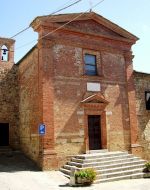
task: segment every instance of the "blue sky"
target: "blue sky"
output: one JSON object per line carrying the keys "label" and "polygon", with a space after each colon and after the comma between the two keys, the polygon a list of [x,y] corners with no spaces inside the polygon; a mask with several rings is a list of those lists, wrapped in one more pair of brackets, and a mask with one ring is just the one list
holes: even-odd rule
{"label": "blue sky", "polygon": [[[141,39],[133,47],[133,53],[135,57],[133,61],[135,70],[150,73],[150,63],[149,59],[150,51],[150,0],[123,0],[125,1],[117,0],[104,0],[100,5],[92,10],[101,15],[122,27],[135,35]],[[28,0],[24,1],[16,0],[11,1],[1,1],[0,22],[0,37],[11,37],[19,31],[27,27],[36,16],[47,15],[60,8],[65,4],[69,4],[76,1],[74,0]],[[25,46],[24,45],[32,41],[37,38],[37,34],[30,29],[15,38],[16,42],[15,47],[15,61],[17,62],[35,43],[35,42]],[[91,1],[93,5],[101,0],[83,0],[81,2],[72,7],[60,12],[60,13],[79,12],[83,12],[87,10],[90,6],[89,1]]]}

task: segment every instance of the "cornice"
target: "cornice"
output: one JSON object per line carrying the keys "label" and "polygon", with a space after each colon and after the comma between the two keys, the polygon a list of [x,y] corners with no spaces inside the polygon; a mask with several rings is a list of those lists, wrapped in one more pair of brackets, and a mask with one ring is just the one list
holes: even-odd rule
{"label": "cornice", "polygon": [[[83,20],[87,20],[91,19],[113,31],[117,33],[133,43],[135,43],[138,39],[137,37],[119,26],[107,19],[93,12],[89,13],[79,13],[73,14],[55,15],[51,15],[38,17],[34,19],[30,26],[32,26],[34,30],[38,30],[36,29],[41,25],[45,26],[50,24],[51,23],[62,23],[67,22],[72,20],[75,21]],[[58,24],[59,27],[62,24]],[[75,30],[74,28],[73,30]]]}

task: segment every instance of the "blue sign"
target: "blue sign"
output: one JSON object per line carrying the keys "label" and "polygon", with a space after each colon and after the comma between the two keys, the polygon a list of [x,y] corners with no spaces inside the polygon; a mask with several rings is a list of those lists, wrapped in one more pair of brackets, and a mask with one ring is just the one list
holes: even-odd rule
{"label": "blue sign", "polygon": [[45,135],[46,130],[46,126],[44,124],[40,124],[39,127],[39,134],[41,135]]}

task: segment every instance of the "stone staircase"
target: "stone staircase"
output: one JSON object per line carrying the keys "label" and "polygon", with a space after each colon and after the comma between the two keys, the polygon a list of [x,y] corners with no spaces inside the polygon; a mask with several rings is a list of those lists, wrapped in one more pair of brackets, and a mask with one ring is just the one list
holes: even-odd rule
{"label": "stone staircase", "polygon": [[19,150],[15,150],[13,149],[9,146],[0,146],[0,156],[6,156],[10,157],[16,154],[21,154],[21,151]]}
{"label": "stone staircase", "polygon": [[11,155],[12,154],[12,150],[11,147],[7,146],[0,146],[0,155]]}
{"label": "stone staircase", "polygon": [[90,152],[87,154],[78,155],[73,157],[70,162],[69,162],[61,168],[60,167],[60,171],[64,173],[65,176],[69,178],[70,176],[71,171],[71,167],[72,167],[76,166],[77,170],[80,169],[91,168],[95,169],[97,173],[97,177],[95,181],[95,183],[106,182],[120,180],[124,179],[128,179],[143,178],[144,174],[143,172],[145,161],[140,158],[126,152],[122,152],[118,151],[114,152],[102,151],[104,152],[92,151],[94,152]]}

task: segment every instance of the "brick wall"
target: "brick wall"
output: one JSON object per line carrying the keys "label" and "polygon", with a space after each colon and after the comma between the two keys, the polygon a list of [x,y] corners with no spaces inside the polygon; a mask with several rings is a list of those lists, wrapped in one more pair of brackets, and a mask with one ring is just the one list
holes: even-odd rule
{"label": "brick wall", "polygon": [[[55,74],[54,91],[54,126],[55,130],[56,150],[59,160],[64,162],[66,156],[67,157],[76,154],[85,152],[84,139],[84,115],[83,110],[80,106],[80,102],[83,96],[86,91],[86,84],[84,80],[80,79],[82,70],[83,70],[82,65],[82,49],[77,47],[69,46],[61,44],[61,45],[58,44],[53,47],[53,51],[54,63],[55,67],[54,70]],[[62,166],[61,162],[58,163]]]}
{"label": "brick wall", "polygon": [[32,159],[37,161],[38,160],[39,152],[39,144],[38,127],[40,118],[39,113],[39,100],[38,73],[38,52],[36,48],[34,48],[31,53],[20,61],[19,66],[19,98],[20,96],[19,110],[20,124],[19,122],[20,130],[20,144],[22,151]]}
{"label": "brick wall", "polygon": [[[83,57],[83,53],[89,50],[88,48],[75,47],[70,45],[60,44],[53,46],[54,65],[55,65],[54,72],[55,70],[55,83],[54,90],[55,88],[54,101],[54,120],[56,144],[56,148],[58,155],[62,156],[62,157],[85,152],[85,146],[84,142],[85,134],[85,127],[84,114],[84,110],[81,108],[80,103],[87,92],[86,88],[87,82],[97,82],[101,84],[101,92],[109,102],[109,104],[106,108],[107,132],[107,148],[110,150],[130,150],[130,129],[128,103],[126,83],[126,79],[125,60],[123,54],[116,52],[96,51],[100,57],[99,65],[98,67],[99,71],[97,72],[101,73],[101,68],[103,68],[103,77],[95,77],[85,76],[83,72],[84,68]],[[91,49],[91,53],[95,51]]]}
{"label": "brick wall", "polygon": [[145,101],[145,91],[146,91],[150,90],[150,74],[143,73],[137,72],[134,73],[134,78],[136,90],[136,109],[138,120],[138,136],[140,143],[142,146],[143,151],[143,155],[142,155],[144,159],[150,160],[150,111],[148,110],[146,110]]}

